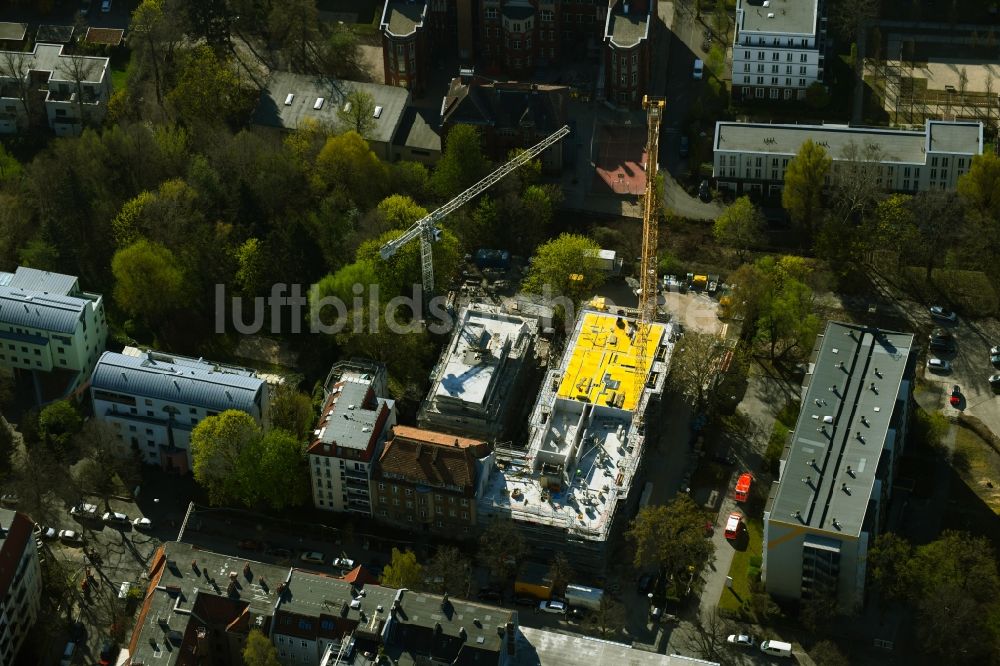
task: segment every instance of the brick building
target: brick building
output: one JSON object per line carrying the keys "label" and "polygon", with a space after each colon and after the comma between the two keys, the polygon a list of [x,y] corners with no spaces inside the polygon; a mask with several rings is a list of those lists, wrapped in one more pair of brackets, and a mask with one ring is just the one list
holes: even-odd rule
{"label": "brick building", "polygon": [[604,34],[606,47],[604,51],[605,99],[620,106],[638,106],[646,93],[651,73],[651,33],[654,28],[657,3],[646,0],[615,0],[607,16]]}
{"label": "brick building", "polygon": [[469,534],[477,523],[476,504],[493,463],[493,454],[490,446],[484,441],[453,436],[406,426],[396,426],[391,438],[387,443],[374,471],[372,501],[374,516],[380,521],[408,528],[441,533],[456,537]]}

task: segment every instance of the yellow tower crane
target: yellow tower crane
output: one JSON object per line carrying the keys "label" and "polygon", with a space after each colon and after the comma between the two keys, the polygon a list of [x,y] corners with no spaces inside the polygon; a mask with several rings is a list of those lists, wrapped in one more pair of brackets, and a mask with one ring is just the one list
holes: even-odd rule
{"label": "yellow tower crane", "polygon": [[[658,219],[657,213],[660,202],[656,200],[656,187],[659,131],[665,104],[665,100],[643,96],[643,107],[647,113],[646,176],[643,211],[643,237],[639,283],[640,287],[637,328],[634,340],[638,360],[635,365],[636,379],[635,385],[638,392],[635,403],[638,408],[647,380],[647,376],[651,362],[647,349],[650,329],[656,318],[658,298],[657,281]],[[638,417],[640,424],[644,416],[640,413]]]}

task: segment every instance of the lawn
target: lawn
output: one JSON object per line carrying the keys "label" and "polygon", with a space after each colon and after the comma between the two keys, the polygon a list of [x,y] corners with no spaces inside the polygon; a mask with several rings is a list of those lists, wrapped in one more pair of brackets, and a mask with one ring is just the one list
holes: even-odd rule
{"label": "lawn", "polygon": [[953,456],[953,466],[970,489],[995,513],[1000,514],[1000,456],[972,430],[964,427],[956,427],[955,448]]}
{"label": "lawn", "polygon": [[752,595],[750,588],[751,578],[756,576],[759,570],[756,566],[751,573],[751,558],[756,564],[762,555],[762,539],[763,527],[761,518],[753,517],[748,517],[745,523],[747,528],[746,532],[748,541],[745,549],[736,551],[731,564],[729,575],[733,580],[733,586],[731,590],[724,588],[718,604],[722,610],[739,613],[744,603],[748,603]]}

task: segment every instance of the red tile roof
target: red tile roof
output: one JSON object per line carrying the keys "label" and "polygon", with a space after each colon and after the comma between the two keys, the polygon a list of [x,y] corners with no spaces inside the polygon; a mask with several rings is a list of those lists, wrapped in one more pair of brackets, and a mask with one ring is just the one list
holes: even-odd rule
{"label": "red tile roof", "polygon": [[368,584],[378,585],[379,580],[375,575],[361,565],[359,565],[352,570],[339,578],[340,579],[357,586],[362,586]]}
{"label": "red tile roof", "polygon": [[151,605],[152,598],[160,581],[166,564],[165,548],[162,544],[155,552],[151,564],[149,574],[149,583],[144,597],[144,601],[134,625],[134,629],[129,644],[129,653],[135,654],[141,632]]}
{"label": "red tile roof", "polygon": [[405,426],[397,426],[392,437],[382,453],[376,473],[378,477],[401,479],[414,484],[461,489],[467,495],[471,495],[475,488],[477,459],[489,454],[489,445],[481,440],[468,439]]}
{"label": "red tile roof", "polygon": [[84,41],[93,44],[100,44],[113,46],[117,46],[122,43],[124,31],[121,29],[89,27],[87,31]]}
{"label": "red tile roof", "polygon": [[8,531],[0,549],[0,599],[4,598],[8,593],[21,559],[32,535],[33,525],[32,521],[22,513],[14,512],[14,517],[10,525],[2,525]]}

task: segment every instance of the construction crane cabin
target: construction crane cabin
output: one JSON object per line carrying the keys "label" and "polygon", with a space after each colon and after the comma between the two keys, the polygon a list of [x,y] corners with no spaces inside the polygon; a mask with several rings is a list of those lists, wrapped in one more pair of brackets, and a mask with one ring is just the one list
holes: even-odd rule
{"label": "construction crane cabin", "polygon": [[432,250],[433,243],[440,239],[440,231],[435,224],[485,191],[511,173],[526,164],[570,133],[569,126],[564,126],[537,144],[524,151],[473,185],[445,204],[414,223],[397,238],[385,244],[379,251],[383,260],[390,258],[409,242],[419,238],[421,250],[421,278],[425,305],[434,289],[434,280]]}

